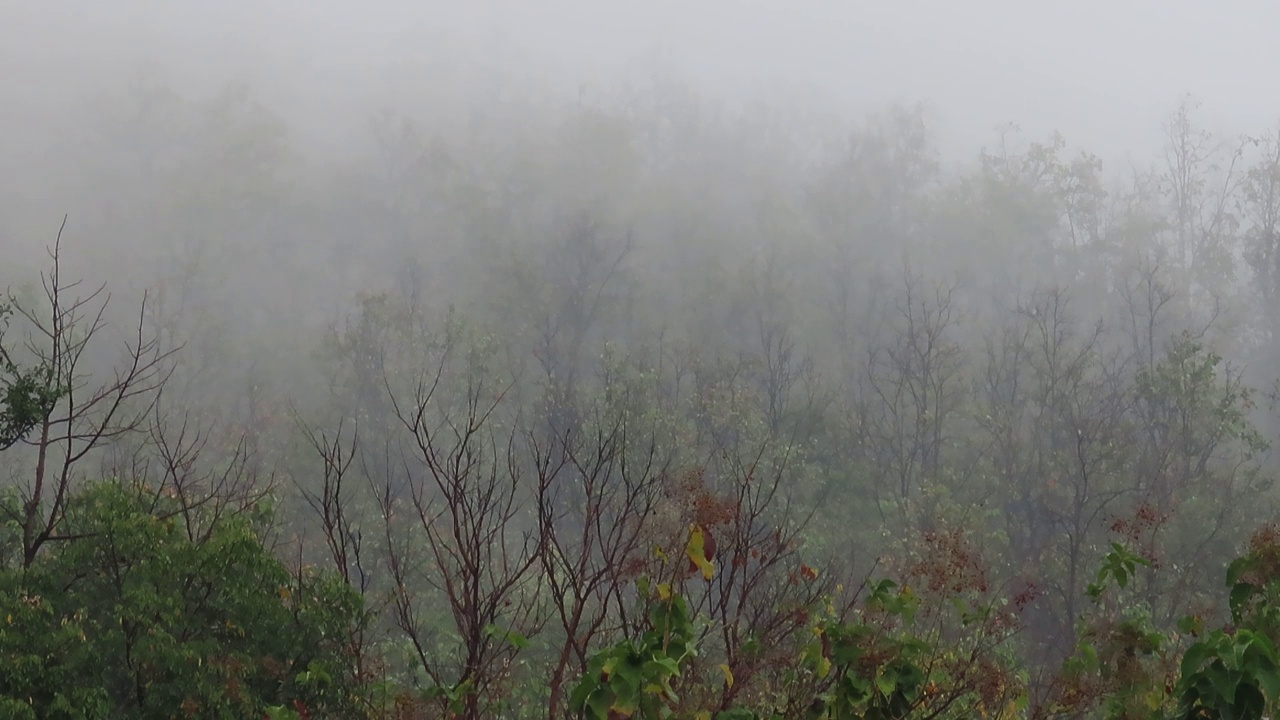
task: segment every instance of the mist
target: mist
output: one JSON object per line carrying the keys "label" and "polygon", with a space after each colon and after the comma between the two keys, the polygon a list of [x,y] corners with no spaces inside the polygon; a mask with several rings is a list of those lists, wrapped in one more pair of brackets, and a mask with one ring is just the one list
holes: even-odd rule
{"label": "mist", "polygon": [[[1112,2],[582,2],[28,2],[8,0],[0,15],[0,589],[14,654],[51,659],[36,675],[0,667],[0,692],[40,719],[67,705],[115,717],[170,716],[198,708],[271,717],[822,717],[1192,717],[1201,708],[1255,718],[1278,707],[1268,669],[1241,670],[1238,695],[1210,696],[1213,652],[1255,636],[1280,644],[1271,616],[1280,422],[1280,51],[1276,3]],[[88,691],[69,696],[66,679],[89,673]],[[610,680],[628,662],[644,677]]]}

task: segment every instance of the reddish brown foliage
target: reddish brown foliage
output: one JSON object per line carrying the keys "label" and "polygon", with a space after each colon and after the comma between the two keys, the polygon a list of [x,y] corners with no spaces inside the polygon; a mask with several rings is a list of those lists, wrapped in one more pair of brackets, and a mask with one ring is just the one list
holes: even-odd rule
{"label": "reddish brown foliage", "polygon": [[975,592],[984,593],[989,590],[989,582],[985,565],[980,556],[971,546],[968,540],[960,530],[951,530],[927,532],[923,536],[924,544],[922,558],[913,563],[907,570],[907,580],[934,593],[958,593]]}

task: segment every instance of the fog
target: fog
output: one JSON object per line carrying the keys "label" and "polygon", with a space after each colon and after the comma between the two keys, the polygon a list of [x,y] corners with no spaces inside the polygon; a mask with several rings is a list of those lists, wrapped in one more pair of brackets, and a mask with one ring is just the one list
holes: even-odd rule
{"label": "fog", "polygon": [[740,96],[780,87],[814,93],[854,116],[892,101],[927,101],[939,115],[939,138],[947,150],[970,151],[989,140],[994,127],[1016,121],[1035,137],[1053,129],[1111,160],[1150,152],[1160,117],[1183,92],[1203,100],[1209,122],[1226,127],[1263,125],[1276,117],[1280,102],[1269,90],[1280,54],[1270,34],[1280,11],[1266,0],[1239,0],[1210,7],[1192,0],[1111,3],[1098,0],[1052,5],[990,0],[961,4],[915,0],[894,3],[816,2],[579,3],[575,2],[369,3],[356,12],[345,2],[269,2],[183,3],[8,3],[3,32],[7,113],[94,83],[124,78],[139,61],[159,62],[185,82],[216,82],[227,76],[246,76],[270,84],[278,103],[296,104],[300,117],[349,106],[398,59],[436,56],[469,66],[525,70],[564,88],[609,81],[656,61],[716,95]]}
{"label": "fog", "polygon": [[[972,661],[928,682],[954,685],[954,709],[913,695],[919,717],[1101,717],[1109,697],[1172,708],[1187,618],[1245,623],[1218,593],[1229,560],[1264,545],[1279,515],[1272,444],[1280,434],[1280,3],[1254,1],[695,2],[403,2],[0,0],[0,455],[0,572],[60,561],[85,537],[79,495],[107,479],[182,518],[192,544],[206,543],[215,525],[241,515],[302,586],[321,567],[369,611],[341,651],[360,660],[349,697],[372,697],[366,659],[429,717],[567,717],[571,684],[593,682],[588,660],[651,629],[636,606],[685,596],[705,654],[680,666],[678,716],[787,717],[831,699],[826,624],[868,622],[873,575],[918,589],[927,647],[973,642]],[[1132,629],[1165,634],[1136,682],[1120,687],[1096,648]],[[106,683],[116,708],[149,708],[140,694]],[[801,656],[827,669],[786,676]],[[911,629],[910,610],[882,628]]]}
{"label": "fog", "polygon": [[566,78],[584,77],[584,67],[613,70],[657,50],[666,61],[714,92],[737,94],[775,85],[801,88],[827,97],[854,116],[894,101],[927,101],[939,115],[939,130],[947,150],[974,151],[1002,123],[1017,122],[1035,137],[1056,130],[1109,159],[1151,152],[1153,131],[1172,99],[1189,92],[1204,100],[1214,123],[1256,125],[1272,121],[1280,104],[1265,88],[1280,56],[1269,30],[1280,17],[1272,2],[1237,2],[1211,8],[1196,2],[1108,2],[1097,0],[1066,4],[1008,2],[808,2],[577,4],[479,3],[474,16],[455,19],[439,12],[435,21],[452,32],[484,27],[514,42]]}

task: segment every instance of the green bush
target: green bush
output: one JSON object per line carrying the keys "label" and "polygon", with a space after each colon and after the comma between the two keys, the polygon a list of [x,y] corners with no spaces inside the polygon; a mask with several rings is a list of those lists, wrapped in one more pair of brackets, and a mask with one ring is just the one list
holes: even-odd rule
{"label": "green bush", "polygon": [[192,535],[173,502],[110,483],[99,483],[73,497],[61,535],[30,569],[0,571],[0,690],[0,715],[22,718],[233,718],[262,717],[269,707],[282,705],[349,716],[354,699],[343,639],[362,611],[358,595],[324,573],[295,578],[264,546],[248,517],[232,516],[211,524],[204,535]]}

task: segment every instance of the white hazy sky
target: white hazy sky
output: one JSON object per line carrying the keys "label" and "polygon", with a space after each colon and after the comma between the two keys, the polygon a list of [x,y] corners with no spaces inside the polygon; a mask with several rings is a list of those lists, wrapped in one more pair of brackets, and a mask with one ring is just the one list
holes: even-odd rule
{"label": "white hazy sky", "polygon": [[494,26],[565,67],[590,63],[593,58],[612,62],[660,45],[675,63],[720,84],[773,78],[818,87],[852,109],[897,100],[927,100],[942,117],[948,138],[986,141],[995,125],[1014,120],[1031,132],[1063,131],[1072,140],[1114,156],[1132,145],[1151,145],[1163,116],[1186,91],[1203,100],[1205,120],[1235,130],[1258,129],[1280,121],[1280,0],[906,0],[670,1],[628,2],[545,0],[538,2],[475,2],[450,22]]}
{"label": "white hazy sky", "polygon": [[473,49],[478,61],[516,47],[534,67],[568,83],[597,79],[653,56],[722,94],[762,85],[792,84],[824,93],[856,115],[895,100],[926,101],[941,122],[937,130],[945,148],[970,150],[993,139],[995,126],[1014,120],[1035,137],[1060,129],[1072,143],[1117,160],[1129,155],[1147,159],[1159,141],[1160,121],[1185,91],[1203,100],[1202,118],[1213,129],[1256,132],[1280,122],[1280,0],[966,0],[837,1],[833,0],[645,0],[641,3],[604,0],[371,0],[364,2],[329,0],[0,0],[0,103],[25,103],[68,80],[113,83],[108,70],[139,54],[172,67],[213,75],[250,66],[270,78],[310,74],[303,86],[316,87],[332,76],[331,103],[348,91],[343,85],[374,74],[404,47],[429,56],[434,39],[444,34]]}

